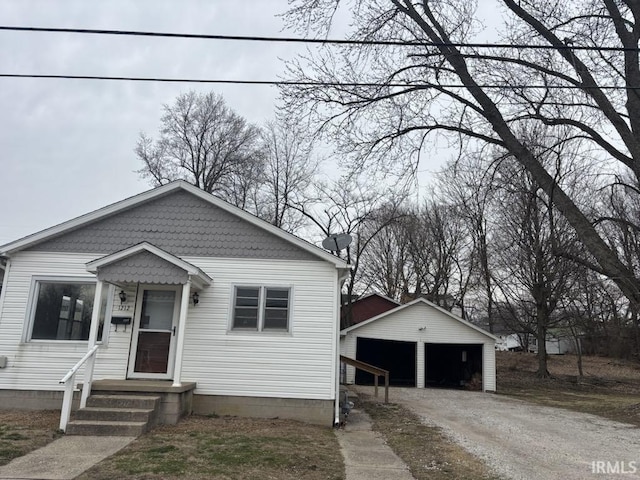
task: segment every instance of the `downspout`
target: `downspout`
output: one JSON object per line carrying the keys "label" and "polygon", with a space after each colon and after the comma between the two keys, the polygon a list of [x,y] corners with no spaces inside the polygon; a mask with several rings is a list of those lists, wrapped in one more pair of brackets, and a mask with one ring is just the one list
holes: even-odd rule
{"label": "downspout", "polygon": [[2,320],[2,313],[4,305],[4,300],[6,293],[6,283],[8,279],[10,267],[10,259],[7,257],[0,257],[0,268],[3,272],[3,278],[0,287],[0,324]]}
{"label": "downspout", "polygon": [[341,290],[344,283],[351,274],[351,265],[349,268],[343,269],[338,269],[337,295],[335,323],[336,327],[335,334],[335,381],[334,420],[334,427],[340,427],[340,343],[340,323],[341,295]]}

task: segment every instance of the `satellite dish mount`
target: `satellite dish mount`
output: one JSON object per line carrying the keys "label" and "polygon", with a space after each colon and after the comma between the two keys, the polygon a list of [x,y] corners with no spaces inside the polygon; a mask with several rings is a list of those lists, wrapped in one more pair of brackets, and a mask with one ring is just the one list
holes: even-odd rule
{"label": "satellite dish mount", "polygon": [[323,240],[322,245],[325,249],[338,254],[338,257],[340,251],[348,248],[352,241],[352,237],[346,233],[341,233],[337,234],[331,234]]}

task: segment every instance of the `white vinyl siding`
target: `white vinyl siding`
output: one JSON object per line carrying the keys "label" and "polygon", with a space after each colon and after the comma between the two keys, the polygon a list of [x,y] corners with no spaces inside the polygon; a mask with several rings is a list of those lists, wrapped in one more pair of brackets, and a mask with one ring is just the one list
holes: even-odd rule
{"label": "white vinyl siding", "polygon": [[[356,349],[357,337],[417,342],[416,372],[417,374],[416,387],[424,387],[425,349],[425,343],[483,344],[483,391],[495,391],[496,387],[495,366],[495,341],[486,335],[440,311],[436,308],[424,303],[417,303],[389,314],[379,319],[348,332],[340,339],[340,351],[342,355],[356,359]],[[353,367],[347,366],[347,383],[353,383],[355,378],[355,371]]]}
{"label": "white vinyl siding", "polygon": [[[199,304],[190,303],[185,329],[185,345],[181,381],[197,382],[197,394],[334,400],[336,373],[336,341],[338,289],[337,269],[332,264],[322,261],[267,260],[186,257],[182,259],[199,267],[213,279],[213,283],[199,292]],[[85,264],[104,255],[34,252],[21,252],[12,257],[10,270],[5,277],[0,322],[0,354],[8,356],[8,367],[0,371],[0,388],[30,390],[62,390],[58,382],[87,351],[87,342],[24,342],[30,288],[33,276],[59,276],[96,278],[86,272]],[[286,335],[260,334],[253,332],[229,332],[234,286],[245,284],[272,286],[290,286],[289,331]],[[132,327],[110,325],[109,342],[98,350],[94,378],[125,379],[126,375]],[[118,296],[120,289],[114,289],[114,316],[132,316],[136,293],[135,286],[125,287],[127,302],[121,306]]]}
{"label": "white vinyl siding", "polygon": [[[20,252],[11,259],[11,267],[4,280],[3,302],[0,306],[0,354],[8,357],[7,368],[0,370],[0,388],[26,390],[61,390],[61,386],[58,382],[68,371],[87,351],[87,341],[67,341],[51,340],[27,341],[29,333],[29,302],[34,278],[85,279],[89,282],[95,282],[95,277],[86,272],[85,264],[98,257],[96,255],[60,253]],[[115,326],[108,324],[110,331],[108,344],[102,344],[98,352],[94,378],[124,378],[130,341],[130,328],[125,332],[121,326],[118,332],[114,332]],[[131,290],[126,293],[134,299],[136,290]],[[83,378],[81,369],[78,378]],[[120,304],[119,298],[114,304]]]}
{"label": "white vinyl siding", "polygon": [[[318,399],[333,399],[335,387],[336,355],[335,337],[337,325],[336,313],[337,297],[337,269],[327,262],[313,261],[287,261],[185,257],[183,259],[199,267],[213,279],[212,285],[200,292],[200,302],[195,308],[191,307],[186,328],[182,380],[198,382],[196,393],[201,394]],[[281,335],[264,332],[258,335],[255,331],[229,330],[234,304],[234,287],[243,285],[270,286],[278,288],[288,285],[290,289],[289,334]]]}

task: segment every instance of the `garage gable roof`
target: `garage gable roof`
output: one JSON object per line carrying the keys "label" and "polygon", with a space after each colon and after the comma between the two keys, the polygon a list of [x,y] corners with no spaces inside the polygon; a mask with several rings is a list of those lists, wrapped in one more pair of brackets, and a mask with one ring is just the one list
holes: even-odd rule
{"label": "garage gable roof", "polygon": [[443,308],[423,298],[419,298],[417,299],[381,314],[377,316],[352,326],[342,330],[341,335],[347,334],[352,331],[365,326],[371,323],[385,318],[392,315],[397,312],[408,308],[418,304],[423,304],[434,309],[435,309],[454,320],[498,342],[499,338],[481,328],[457,316]]}

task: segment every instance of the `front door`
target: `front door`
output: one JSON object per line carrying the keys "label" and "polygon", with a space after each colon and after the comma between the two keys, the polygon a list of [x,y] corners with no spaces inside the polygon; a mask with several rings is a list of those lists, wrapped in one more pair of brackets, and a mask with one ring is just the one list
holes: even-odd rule
{"label": "front door", "polygon": [[173,374],[175,347],[175,337],[179,315],[181,287],[149,286],[151,287],[140,287],[137,299],[128,375],[131,378],[171,379]]}

